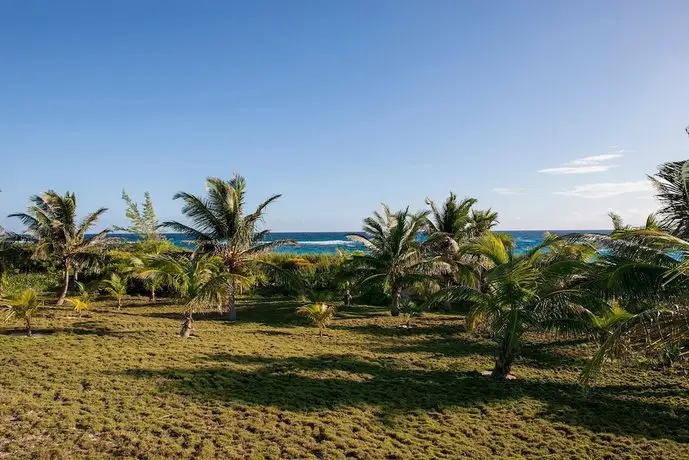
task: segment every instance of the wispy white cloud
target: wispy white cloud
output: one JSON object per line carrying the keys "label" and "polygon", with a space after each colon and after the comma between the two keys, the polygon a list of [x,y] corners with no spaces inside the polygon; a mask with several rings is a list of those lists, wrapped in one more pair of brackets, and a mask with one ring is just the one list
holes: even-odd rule
{"label": "wispy white cloud", "polygon": [[496,187],[498,188],[493,188],[493,192],[494,192],[501,195],[524,195],[525,193],[526,192],[522,189],[516,188],[512,188]]}
{"label": "wispy white cloud", "polygon": [[620,153],[616,153],[614,154],[606,154],[594,156],[590,156],[575,160],[565,163],[565,165],[593,165],[598,164],[602,162],[609,161],[624,156]]}
{"label": "wispy white cloud", "polygon": [[650,182],[646,180],[639,181],[612,183],[604,183],[588,184],[576,186],[572,190],[554,192],[554,194],[560,195],[594,199],[611,197],[624,194],[650,191],[652,188]]}
{"label": "wispy white cloud", "polygon": [[538,171],[539,173],[552,174],[582,174],[604,172],[618,165],[606,163],[610,161],[622,157],[624,150],[620,149],[616,149],[614,153],[604,154],[585,157],[564,163],[562,166],[542,169]]}
{"label": "wispy white cloud", "polygon": [[567,166],[554,168],[550,168],[542,169],[538,171],[539,173],[554,174],[583,174],[599,172],[603,172],[608,170],[617,166],[618,165],[592,165],[588,166]]}

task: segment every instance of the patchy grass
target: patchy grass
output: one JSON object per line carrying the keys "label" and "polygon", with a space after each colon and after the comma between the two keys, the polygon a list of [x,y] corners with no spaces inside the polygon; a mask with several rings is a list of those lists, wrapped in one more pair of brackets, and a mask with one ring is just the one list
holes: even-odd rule
{"label": "patchy grass", "polygon": [[9,333],[16,330],[4,324],[0,332],[0,458],[64,458],[118,456],[149,458],[377,458],[518,457],[689,457],[689,381],[681,374],[611,366],[598,386],[586,393],[576,385],[576,376],[591,348],[575,341],[551,343],[535,337],[514,369],[518,380],[499,382],[479,375],[491,367],[493,344],[465,333],[461,316],[427,315],[414,321],[417,327],[406,331],[397,327],[402,321],[371,307],[342,308],[325,338],[319,341],[316,329],[294,314],[296,304],[282,300],[245,300],[239,311],[240,323],[229,323],[215,313],[201,314],[195,324],[197,337],[187,340],[178,339],[182,308],[162,302],[154,305],[132,298],[120,312],[112,302],[98,302],[81,319],[68,309],[45,308],[35,324],[40,337],[28,338]]}

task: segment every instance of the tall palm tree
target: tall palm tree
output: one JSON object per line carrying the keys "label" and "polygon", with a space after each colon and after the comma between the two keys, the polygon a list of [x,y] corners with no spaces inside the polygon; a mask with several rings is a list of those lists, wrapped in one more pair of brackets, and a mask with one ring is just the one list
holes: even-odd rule
{"label": "tall palm tree", "polygon": [[193,321],[193,315],[197,309],[204,307],[215,301],[225,288],[227,284],[229,274],[224,270],[222,259],[215,255],[197,253],[190,256],[175,257],[167,254],[149,255],[144,267],[139,272],[138,276],[144,279],[151,278],[161,281],[166,285],[171,287],[181,299],[185,306],[183,327],[180,336],[188,338],[191,331],[191,325]]}
{"label": "tall palm tree", "polygon": [[282,245],[293,243],[285,240],[265,241],[269,230],[257,230],[258,222],[262,220],[267,207],[282,195],[273,195],[259,205],[253,213],[245,215],[245,178],[236,174],[230,182],[217,178],[207,178],[207,197],[200,197],[184,192],[177,193],[173,198],[183,200],[184,204],[182,212],[191,222],[190,226],[173,220],[166,222],[162,225],[184,234],[189,238],[197,242],[197,251],[214,254],[220,257],[230,277],[227,289],[229,320],[236,321],[236,294],[237,282],[244,278],[251,263],[257,262],[257,257]]}
{"label": "tall palm tree", "polygon": [[350,234],[346,236],[365,245],[367,253],[354,255],[351,261],[352,269],[360,275],[363,284],[380,284],[384,291],[391,296],[390,312],[394,316],[400,316],[399,307],[404,290],[418,281],[424,281],[448,270],[448,266],[437,256],[430,255],[425,243],[420,241],[418,237],[428,226],[428,211],[416,214],[410,213],[408,208],[403,211],[392,212],[387,206],[383,204],[383,215],[376,211],[373,216],[365,219],[363,229],[366,235]]}
{"label": "tall palm tree", "polygon": [[100,208],[77,223],[76,212],[77,203],[75,193],[66,192],[63,196],[51,190],[39,196],[30,197],[32,204],[26,213],[12,214],[8,216],[19,218],[27,228],[23,237],[28,236],[36,242],[35,256],[41,258],[50,258],[56,261],[61,265],[63,272],[63,285],[61,293],[56,303],[62,305],[69,289],[70,273],[75,263],[81,263],[99,254],[106,241],[106,237],[110,230],[106,229],[92,236],[85,235],[96,223],[100,216],[106,212],[107,208]]}
{"label": "tall palm tree", "polygon": [[584,261],[562,257],[550,257],[543,249],[554,243],[555,239],[551,237],[532,250],[522,255],[516,254],[507,239],[489,232],[480,238],[464,246],[461,252],[485,259],[489,268],[482,275],[485,285],[477,283],[456,285],[442,290],[435,296],[435,302],[449,299],[467,301],[470,305],[469,320],[479,320],[496,339],[498,344],[492,377],[503,378],[510,373],[513,363],[519,352],[524,334],[531,330],[555,329],[568,330],[580,324],[572,319],[588,317],[592,313],[587,307],[600,306],[601,302],[596,302],[593,295],[577,284],[583,279],[585,267]]}

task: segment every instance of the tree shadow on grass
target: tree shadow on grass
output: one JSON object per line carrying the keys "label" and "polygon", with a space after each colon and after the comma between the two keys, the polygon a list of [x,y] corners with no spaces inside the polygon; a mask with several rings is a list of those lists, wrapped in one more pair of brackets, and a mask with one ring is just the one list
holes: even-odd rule
{"label": "tree shadow on grass", "polygon": [[455,323],[451,324],[416,325],[411,328],[404,328],[400,327],[403,323],[401,319],[399,325],[378,325],[374,324],[356,325],[333,324],[330,329],[347,331],[371,336],[388,337],[431,336],[440,336],[449,337],[465,331],[464,327]]}
{"label": "tree shadow on grass", "polygon": [[378,316],[383,317],[389,316],[389,308],[377,306],[366,306],[350,305],[348,306],[342,305],[337,307],[337,317],[344,319],[365,319]]}
{"label": "tree shadow on grass", "polygon": [[[32,328],[32,333],[34,337],[51,336],[58,334],[91,335],[98,336],[123,337],[128,337],[134,335],[144,335],[150,333],[151,331],[142,330],[128,331],[117,330],[98,325],[76,325],[69,327],[41,328]],[[4,329],[0,330],[0,335],[19,336],[26,336],[26,331],[22,328],[17,328],[13,329]]]}
{"label": "tree shadow on grass", "polygon": [[[497,349],[497,343],[487,338],[463,333],[465,327],[461,326],[456,327],[439,326],[435,327],[411,329],[408,335],[425,335],[429,338],[413,341],[400,341],[389,346],[376,348],[376,352],[389,354],[424,353],[447,357],[463,357],[473,355],[483,355],[492,359]],[[523,345],[517,361],[518,364],[525,364],[531,367],[547,369],[583,367],[588,360],[588,355],[574,356],[561,352],[561,348],[588,343],[581,339],[566,341],[542,343],[534,343],[528,342]],[[407,331],[398,334],[402,337]]]}
{"label": "tree shadow on grass", "polygon": [[[431,371],[398,368],[394,360],[381,359],[367,360],[353,356],[324,355],[316,357],[297,357],[282,359],[224,354],[205,357],[214,365],[189,368],[153,369],[133,369],[126,372],[130,377],[150,379],[160,382],[160,390],[212,403],[245,403],[294,411],[311,411],[361,405],[377,406],[383,421],[394,421],[396,416],[418,411],[429,413],[452,407],[475,407],[489,412],[491,404],[510,400],[533,399],[543,402],[543,409],[538,415],[544,419],[582,427],[597,432],[605,432],[651,439],[669,439],[680,442],[689,442],[689,437],[683,428],[689,421],[689,402],[685,397],[680,405],[667,404],[659,399],[665,396],[668,388],[659,388],[658,398],[653,402],[654,388],[645,387],[613,386],[595,388],[587,395],[574,383],[534,380],[496,381],[473,372]],[[635,392],[644,392],[644,400]]]}
{"label": "tree shadow on grass", "polygon": [[398,345],[376,348],[376,352],[391,354],[426,353],[446,357],[461,357],[473,355],[484,355],[492,357],[496,349],[496,345],[488,341],[468,340],[460,336],[461,337],[435,337],[414,342],[405,341]]}
{"label": "tree shadow on grass", "polygon": [[[238,322],[243,323],[254,323],[276,327],[287,327],[306,324],[303,319],[296,315],[296,309],[302,304],[293,300],[281,300],[243,299],[238,301],[237,306],[237,314]],[[229,324],[233,324],[228,318],[226,311],[220,312],[216,310],[207,310],[194,313],[194,320],[198,322],[202,321],[225,322]],[[182,319],[182,307],[175,311],[168,311],[148,313],[143,314],[140,316],[178,320]]]}

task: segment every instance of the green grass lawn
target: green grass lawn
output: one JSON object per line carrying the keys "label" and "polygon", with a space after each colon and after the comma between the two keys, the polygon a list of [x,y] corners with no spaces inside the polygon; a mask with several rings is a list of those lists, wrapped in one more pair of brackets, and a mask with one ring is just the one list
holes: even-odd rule
{"label": "green grass lawn", "polygon": [[596,387],[585,394],[575,380],[591,348],[573,341],[549,342],[534,337],[513,370],[517,380],[497,382],[479,374],[491,368],[493,345],[464,332],[462,316],[427,315],[414,320],[417,327],[408,331],[397,327],[403,321],[373,307],[354,307],[341,311],[322,341],[315,330],[294,314],[295,303],[277,300],[243,300],[237,323],[229,323],[213,312],[199,317],[192,340],[178,339],[181,307],[161,302],[153,306],[142,300],[130,300],[120,312],[109,302],[97,302],[81,319],[68,309],[46,308],[36,324],[37,337],[29,338],[14,334],[22,325],[4,325],[0,332],[0,458],[66,458],[120,456],[147,458],[380,458],[517,457],[603,457],[689,458],[689,380],[680,372],[609,366]]}

